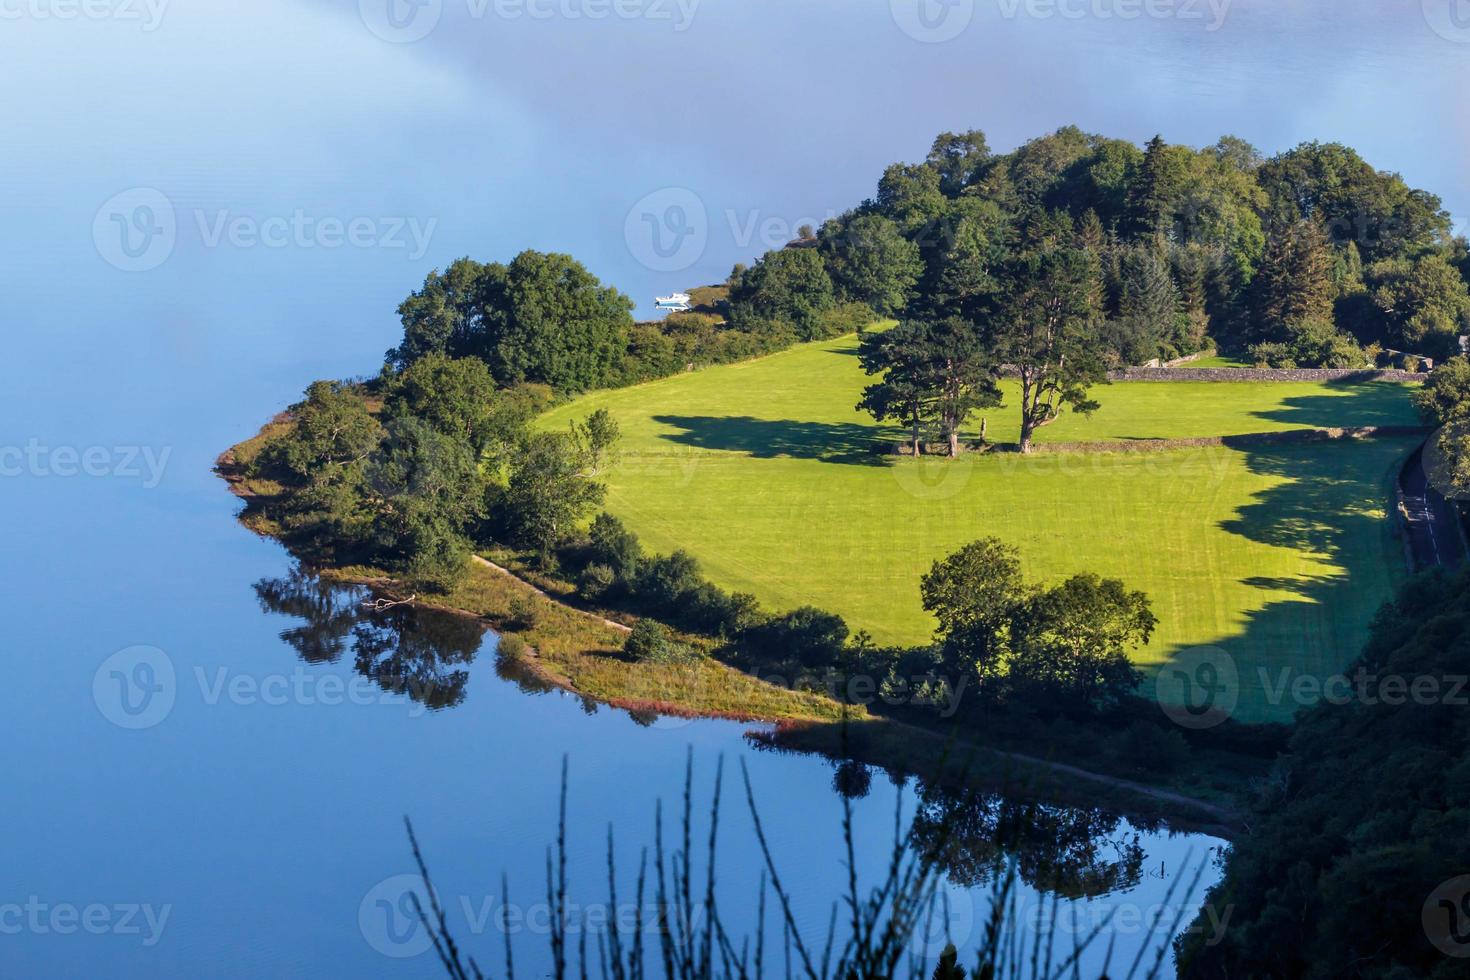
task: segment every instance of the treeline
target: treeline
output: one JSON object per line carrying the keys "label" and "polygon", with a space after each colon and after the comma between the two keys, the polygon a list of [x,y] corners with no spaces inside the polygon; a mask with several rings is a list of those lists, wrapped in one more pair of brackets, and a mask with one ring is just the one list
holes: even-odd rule
{"label": "treeline", "polygon": [[1379,612],[1363,654],[1345,673],[1351,694],[1327,699],[1300,715],[1288,750],[1261,788],[1249,819],[1250,832],[1236,841],[1223,879],[1210,894],[1202,916],[1229,914],[1229,928],[1210,942],[1193,930],[1179,941],[1180,977],[1433,978],[1463,977],[1470,941],[1465,910],[1470,907],[1470,856],[1470,604],[1470,577],[1436,571],[1405,583],[1394,601]]}
{"label": "treeline", "polygon": [[247,476],[275,489],[258,504],[290,546],[314,560],[380,566],[423,588],[447,590],[463,575],[473,547],[500,541],[545,554],[601,503],[606,490],[594,475],[619,437],[615,422],[603,411],[563,432],[534,431],[529,421],[552,403],[551,389],[533,382],[501,389],[482,359],[431,353],[368,384],[316,381],[246,465]]}
{"label": "treeline", "polygon": [[[399,308],[405,337],[387,358],[396,371],[431,353],[482,360],[500,387],[543,383],[559,395],[640,382],[696,366],[733,361],[852,331],[884,318],[899,319],[913,331],[964,327],[984,342],[988,367],[1015,369],[1014,359],[1031,353],[1018,314],[1027,304],[1050,301],[1070,337],[1067,350],[1040,353],[1082,363],[1075,378],[1040,375],[1035,386],[1058,388],[1021,412],[1043,421],[1063,405],[1086,406],[1071,388],[1090,385],[1102,370],[1195,352],[1213,345],[1273,366],[1363,366],[1391,350],[1442,359],[1457,351],[1456,337],[1470,331],[1470,251],[1436,196],[1372,166],[1341,144],[1308,143],[1269,159],[1236,137],[1199,150],[1154,138],[1144,147],[1067,127],[1006,153],[994,153],[980,131],[940,134],[923,163],[888,166],[872,198],[747,266],[737,265],[723,286],[703,290],[696,310],[653,323],[634,323],[631,300],[567,255],[524,251],[508,264],[462,259],[432,274]],[[990,397],[984,384],[959,400]]]}

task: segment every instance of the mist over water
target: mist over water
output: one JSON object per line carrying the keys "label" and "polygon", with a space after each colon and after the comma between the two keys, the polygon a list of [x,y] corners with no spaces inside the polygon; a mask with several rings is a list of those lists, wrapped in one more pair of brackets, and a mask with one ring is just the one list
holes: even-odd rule
{"label": "mist over water", "polygon": [[[540,901],[562,756],[570,757],[572,874],[579,902],[602,900],[604,832],[614,824],[625,869],[651,839],[654,800],[677,801],[690,746],[705,801],[717,759],[747,759],[778,856],[801,882],[799,917],[819,933],[843,879],[832,768],[821,760],[755,751],[731,722],[643,723],[559,693],[533,692],[496,671],[493,640],[431,627],[361,623],[352,599],[293,596],[291,559],[233,522],[237,504],[210,470],[215,457],[321,378],[374,374],[399,333],[394,307],[430,270],[465,254],[504,261],[525,247],[571,252],[650,314],[654,295],[724,278],[730,268],[871,194],[886,163],[921,159],[936,131],[982,128],[998,150],[1069,123],[1114,136],[1204,144],[1231,132],[1272,153],[1307,139],[1341,140],[1470,217],[1466,92],[1470,70],[1470,22],[1434,1],[1175,4],[1172,16],[1123,16],[1127,3],[960,2],[921,18],[903,2],[645,1],[596,18],[596,3],[430,1],[431,24],[372,0],[115,0],[73,15],[57,0],[0,0],[0,333],[7,346],[0,395],[0,601],[8,682],[0,690],[0,973],[19,976],[430,976],[433,960],[383,954],[381,882],[412,869],[400,818],[412,814],[442,890],[478,909],[505,869],[521,902]],[[1097,844],[1088,857],[1115,877],[1079,915],[1119,905],[1147,910],[1215,839],[1139,829],[1106,814],[1076,812],[1026,820]],[[857,810],[866,871],[881,868],[899,789],[878,773]],[[753,901],[758,869],[747,817],[729,807],[723,879]],[[54,909],[94,907],[97,929],[67,928]],[[170,701],[113,701],[111,690],[162,690],[172,672]],[[498,932],[465,937],[482,960],[499,956]],[[1142,927],[1119,931],[1120,950],[1159,939]],[[528,972],[545,943],[532,933],[524,944]]]}

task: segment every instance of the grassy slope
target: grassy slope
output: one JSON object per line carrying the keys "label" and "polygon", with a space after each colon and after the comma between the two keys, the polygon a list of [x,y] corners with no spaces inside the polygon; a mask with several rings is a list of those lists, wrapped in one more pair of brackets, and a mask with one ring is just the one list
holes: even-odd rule
{"label": "grassy slope", "polygon": [[[917,580],[933,561],[979,535],[994,534],[1019,546],[1029,575],[1048,580],[1083,570],[1119,577],[1152,595],[1162,626],[1140,662],[1157,665],[1190,646],[1213,644],[1230,651],[1241,671],[1242,721],[1289,716],[1293,705],[1267,705],[1259,687],[1285,664],[1310,674],[1335,670],[1360,647],[1367,621],[1399,573],[1400,556],[1381,517],[1393,469],[1411,446],[1408,440],[1127,454],[968,457],[957,461],[874,458],[865,448],[882,431],[853,409],[864,381],[850,337],[743,363],[588,396],[545,417],[555,427],[598,407],[609,407],[624,429],[623,459],[609,472],[609,509],[622,517],[658,552],[684,547],[699,557],[713,580],[729,588],[753,593],[774,609],[809,603],[838,612],[885,643],[925,640],[931,623],[919,605]],[[1099,389],[1103,409],[1092,418],[1066,417],[1039,434],[1046,441],[1193,437],[1332,425],[1413,424],[1404,388],[1391,385],[1137,383]],[[990,438],[1014,439],[1014,412],[990,410]]]}

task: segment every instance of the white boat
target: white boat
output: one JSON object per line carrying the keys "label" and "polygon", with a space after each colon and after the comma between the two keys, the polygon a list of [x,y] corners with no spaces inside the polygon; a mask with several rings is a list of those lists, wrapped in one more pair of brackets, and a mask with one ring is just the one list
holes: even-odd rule
{"label": "white boat", "polygon": [[667,296],[655,297],[655,309],[673,312],[682,312],[692,310],[691,297],[686,293],[674,293]]}

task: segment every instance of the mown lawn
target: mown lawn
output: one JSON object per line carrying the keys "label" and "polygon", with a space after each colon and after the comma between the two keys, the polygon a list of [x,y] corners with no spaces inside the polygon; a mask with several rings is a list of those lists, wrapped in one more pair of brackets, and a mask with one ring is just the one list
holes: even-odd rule
{"label": "mown lawn", "polygon": [[[883,431],[853,409],[865,380],[847,337],[760,359],[585,397],[546,416],[542,424],[557,427],[598,407],[608,407],[624,430],[622,458],[608,471],[609,510],[625,519],[653,551],[690,550],[712,579],[729,589],[752,592],[774,610],[810,603],[839,613],[883,642],[920,643],[932,625],[919,603],[918,579],[933,561],[976,537],[993,534],[1019,547],[1029,576],[1047,581],[1085,570],[1116,577],[1151,594],[1161,627],[1139,662],[1157,666],[1194,645],[1219,645],[1233,656],[1240,672],[1242,719],[1289,716],[1295,705],[1270,702],[1263,691],[1280,682],[1281,668],[1319,676],[1340,668],[1358,652],[1369,619],[1401,573],[1402,557],[1383,517],[1393,471],[1413,445],[1407,438],[1285,446],[1212,447],[1156,453],[967,456],[959,460],[879,458],[867,449]],[[1042,441],[1120,440],[1238,434],[1322,426],[1414,423],[1405,388],[1395,385],[1120,383],[1097,390],[1103,408],[1091,418],[1067,417],[1039,433]],[[991,440],[1015,439],[1014,411],[988,411]]]}

